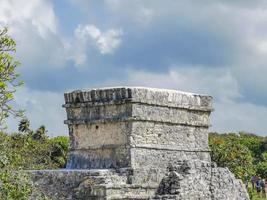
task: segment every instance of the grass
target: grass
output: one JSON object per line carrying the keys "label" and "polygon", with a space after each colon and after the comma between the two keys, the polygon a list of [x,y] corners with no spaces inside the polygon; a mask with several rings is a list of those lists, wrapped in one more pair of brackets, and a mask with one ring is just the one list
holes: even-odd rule
{"label": "grass", "polygon": [[249,194],[251,198],[251,200],[266,200],[267,198],[265,197],[261,197],[261,193],[260,196],[259,198],[255,188],[253,191],[252,186],[253,185],[249,184],[248,189]]}

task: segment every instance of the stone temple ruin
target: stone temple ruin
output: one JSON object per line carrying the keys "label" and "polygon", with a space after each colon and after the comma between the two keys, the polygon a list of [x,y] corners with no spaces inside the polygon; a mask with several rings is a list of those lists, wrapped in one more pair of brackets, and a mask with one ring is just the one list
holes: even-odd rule
{"label": "stone temple ruin", "polygon": [[210,114],[212,110],[212,97],[201,95],[171,90],[131,87],[94,89],[87,91],[76,91],[65,94],[65,106],[68,119],[64,122],[68,125],[71,142],[67,169],[61,170],[31,171],[34,182],[42,191],[52,198],[58,200],[64,199],[118,200],[123,199],[140,200],[151,199],[214,200],[245,200],[249,198],[245,188],[241,181],[236,179],[228,169],[216,167],[216,164],[211,162],[208,141],[208,129],[210,125]]}

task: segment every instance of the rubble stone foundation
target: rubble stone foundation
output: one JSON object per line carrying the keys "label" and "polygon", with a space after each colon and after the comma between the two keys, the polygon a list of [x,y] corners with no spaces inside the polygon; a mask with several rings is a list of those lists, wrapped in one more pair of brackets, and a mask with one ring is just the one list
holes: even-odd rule
{"label": "rubble stone foundation", "polygon": [[170,90],[133,87],[120,87],[116,88],[105,88],[86,91],[75,91],[65,94],[65,106],[68,119],[64,122],[68,125],[71,142],[67,170],[29,171],[36,185],[50,197],[57,200],[74,199],[111,200],[127,199],[138,200],[149,199],[216,200],[245,200],[249,198],[245,188],[241,181],[237,180],[228,169],[218,168],[210,160],[208,141],[208,129],[210,125],[210,114],[212,110],[212,97],[208,96]]}

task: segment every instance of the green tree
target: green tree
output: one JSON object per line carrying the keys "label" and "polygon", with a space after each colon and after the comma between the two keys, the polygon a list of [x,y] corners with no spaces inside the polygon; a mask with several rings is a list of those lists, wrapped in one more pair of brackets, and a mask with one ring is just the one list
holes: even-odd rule
{"label": "green tree", "polygon": [[18,129],[21,133],[22,132],[26,133],[30,131],[30,121],[29,120],[25,118],[26,119],[22,119],[19,124]]}
{"label": "green tree", "polygon": [[249,148],[253,157],[253,163],[256,164],[261,161],[262,157],[261,154],[264,150],[263,142],[263,138],[259,136],[252,134],[243,132],[239,132],[239,137],[237,137],[238,141],[243,145]]}
{"label": "green tree", "polygon": [[256,173],[262,177],[266,179],[267,177],[267,162],[261,162],[257,164],[256,167]]}
{"label": "green tree", "polygon": [[10,103],[13,99],[17,88],[23,84],[23,82],[19,81],[18,80],[19,75],[16,71],[18,66],[19,66],[19,62],[14,59],[13,54],[15,53],[16,49],[16,43],[8,34],[8,29],[6,28],[2,28],[4,29],[0,29],[0,128],[4,128],[4,121],[9,115],[18,116],[22,116],[22,112],[21,110],[17,110],[12,107]]}
{"label": "green tree", "polygon": [[[11,136],[4,133],[0,131],[0,199],[15,200],[25,200],[29,199],[31,195],[34,191],[36,189],[30,180],[27,174],[17,170],[21,168],[20,164],[25,163],[24,159],[25,146],[29,145],[28,144],[28,140],[26,136],[19,134],[15,134]],[[23,112],[21,110],[17,110],[12,107],[11,102],[14,98],[14,94],[19,86],[23,84],[21,81],[18,81],[19,74],[16,71],[20,63],[13,58],[14,54],[16,50],[16,44],[14,40],[8,35],[8,28],[0,28],[0,129],[5,129],[5,119],[11,115],[15,117],[19,116],[23,116]],[[34,199],[45,199],[41,192],[37,192],[41,194],[37,197]],[[28,122],[24,121],[24,128],[21,127],[21,130],[26,131],[27,123]]]}
{"label": "green tree", "polygon": [[36,133],[33,133],[32,137],[34,140],[43,141],[46,139],[47,139],[47,131],[45,126],[43,125],[39,127],[35,132]]}
{"label": "green tree", "polygon": [[254,172],[253,159],[250,149],[244,145],[239,141],[240,137],[238,135],[234,134],[228,134],[230,135],[225,134],[219,135],[221,134],[211,133],[209,136],[209,143],[211,151],[211,157],[212,161],[216,162],[220,167],[228,167],[230,171],[234,173],[236,177],[243,179],[247,176],[253,174]]}
{"label": "green tree", "polygon": [[59,137],[51,138],[50,140],[52,147],[51,156],[50,156],[53,161],[53,162],[57,163],[58,167],[63,168],[67,167],[66,166],[67,160],[67,156],[69,145],[69,138],[64,136],[57,136]]}

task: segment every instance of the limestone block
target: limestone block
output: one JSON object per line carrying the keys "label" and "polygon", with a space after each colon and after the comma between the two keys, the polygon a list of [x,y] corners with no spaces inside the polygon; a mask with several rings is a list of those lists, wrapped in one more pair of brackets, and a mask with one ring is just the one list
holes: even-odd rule
{"label": "limestone block", "polygon": [[[139,168],[143,164],[143,160],[146,162],[152,158],[158,159],[166,165],[169,160],[176,160],[181,157],[184,158],[191,153],[200,159],[209,160],[208,135],[207,129],[210,125],[209,115],[212,110],[211,103],[212,98],[209,96],[199,95],[177,91],[159,89],[122,87],[120,88],[107,88],[95,90],[83,91],[76,91],[65,94],[67,117],[71,140],[71,150],[68,167],[83,168],[109,168],[122,167]],[[163,159],[164,155],[168,158]]]}
{"label": "limestone block", "polygon": [[147,121],[162,122],[174,124],[179,124],[193,126],[209,127],[210,125],[209,117],[210,113],[209,111],[205,112],[205,111],[192,110],[188,110],[179,108],[160,106],[151,105],[147,105],[133,104],[132,107],[132,113],[133,119],[139,120],[142,121]]}
{"label": "limestone block", "polygon": [[232,173],[230,172],[228,168],[213,168],[212,171],[212,178],[211,185],[212,199],[215,200],[222,200],[220,199],[229,200],[233,200],[231,199],[238,200],[248,200],[250,199],[247,192],[245,187],[241,180],[236,179]]}
{"label": "limestone block", "polygon": [[88,124],[84,124],[76,125],[73,129],[72,135],[72,139],[73,141],[71,145],[71,149],[91,149],[102,148],[106,146],[122,145],[126,145],[128,141],[128,136],[130,133],[130,124],[128,123],[116,122],[118,123],[104,123]]}
{"label": "limestone block", "polygon": [[210,157],[209,152],[205,152],[185,151],[176,151],[164,149],[157,149],[137,148],[131,148],[131,158],[132,156],[131,164],[134,169],[137,168],[144,168],[153,166],[159,168],[166,169],[168,164],[172,162],[175,162],[181,160],[187,160],[196,159],[205,161],[210,162]]}
{"label": "limestone block", "polygon": [[[127,177],[124,171],[106,170],[97,170],[30,170],[25,172],[30,175],[35,185],[52,200],[85,200],[89,199],[100,200],[106,200],[107,198],[106,191],[109,186],[111,189],[115,182],[118,188],[120,188],[127,183]],[[30,200],[35,200],[35,195],[39,194],[33,194]]]}
{"label": "limestone block", "polygon": [[180,125],[176,125],[167,123],[144,122],[137,122],[132,122],[132,128],[130,138],[130,145],[134,147],[140,147],[158,149],[180,150],[195,151],[209,151],[208,140],[208,131],[206,128]]}
{"label": "limestone block", "polygon": [[138,87],[119,87],[115,88],[106,88],[94,89],[87,91],[83,91],[79,90],[67,93],[64,94],[66,105],[67,107],[69,104],[84,105],[85,102],[89,105],[99,105],[112,103],[112,104],[120,102],[131,102],[147,104],[165,106],[176,107],[188,109],[199,110],[212,111],[212,98],[211,96],[188,93],[180,91],[172,90],[161,89]]}
{"label": "limestone block", "polygon": [[[211,199],[210,187],[211,171],[211,167],[210,162],[201,161],[192,159],[194,160],[183,160],[176,162],[174,162],[168,166],[168,170],[162,180],[157,191],[157,197],[160,199],[165,196],[166,197],[170,196],[175,197],[178,199],[184,199],[193,200],[197,199],[206,200]],[[166,198],[169,199],[171,198]]]}
{"label": "limestone block", "polygon": [[89,105],[91,106],[76,106],[75,104],[67,107],[66,108],[67,113],[67,117],[69,121],[80,121],[91,122],[99,120],[105,121],[105,120],[109,121],[110,120],[126,119],[130,117],[131,117],[132,111],[131,113],[132,105],[130,104],[111,104],[95,106]]}
{"label": "limestone block", "polygon": [[142,102],[148,104],[166,106],[183,108],[197,110],[212,110],[212,98],[211,96],[201,95],[173,90],[159,89],[136,87],[130,89],[132,89],[132,97],[134,102]]}
{"label": "limestone block", "polygon": [[195,160],[209,162],[210,164],[210,157],[209,152],[179,151],[168,150],[164,149],[155,149],[135,148],[131,148],[131,166],[133,169],[133,176],[131,176],[131,182],[137,184],[144,184],[148,183],[151,184],[155,184],[160,182],[167,171],[169,164],[180,162],[182,160]]}
{"label": "limestone block", "polygon": [[129,147],[128,147],[124,145],[120,146],[111,146],[102,148],[90,149],[78,150],[78,149],[70,151],[68,157],[67,169],[100,169],[117,168],[130,167],[130,153]]}

